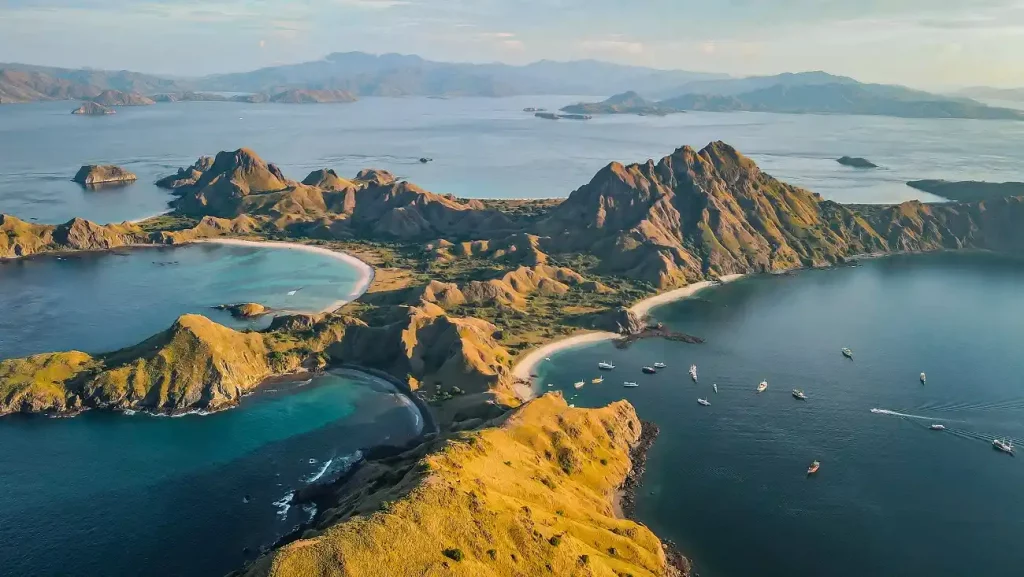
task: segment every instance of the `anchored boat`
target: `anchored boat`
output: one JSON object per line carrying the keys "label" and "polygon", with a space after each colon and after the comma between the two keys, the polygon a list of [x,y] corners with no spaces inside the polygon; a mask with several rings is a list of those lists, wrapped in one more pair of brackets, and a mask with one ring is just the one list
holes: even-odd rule
{"label": "anchored boat", "polygon": [[658,371],[654,368],[649,366],[646,366],[642,367],[642,372],[646,374],[654,374]]}
{"label": "anchored boat", "polygon": [[582,380],[575,383],[574,382],[574,386],[576,389],[580,389],[585,385],[585,381],[582,381]]}
{"label": "anchored boat", "polygon": [[926,382],[926,375],[923,371],[920,375],[920,382],[923,384],[927,383]]}
{"label": "anchored boat", "polygon": [[616,368],[614,364],[610,362],[603,361],[598,363],[598,368],[601,370],[613,370]]}
{"label": "anchored boat", "polygon": [[628,381],[623,383],[623,387],[628,388],[634,388],[639,387],[639,384],[635,382],[630,382]]}
{"label": "anchored boat", "polygon": [[934,431],[943,431],[947,428],[944,425],[940,424],[931,424],[929,428]]}
{"label": "anchored boat", "polygon": [[760,383],[757,388],[757,392],[760,393],[764,392],[768,387],[768,382],[765,380]]}
{"label": "anchored boat", "polygon": [[600,377],[592,379],[591,383],[596,384],[598,384],[603,383],[604,379],[603,377]]}
{"label": "anchored boat", "polygon": [[805,394],[801,390],[797,389],[796,389],[792,391],[792,393],[793,397],[799,400],[807,400],[807,398]]}
{"label": "anchored boat", "polygon": [[704,399],[698,398],[697,401],[700,405],[705,406],[710,406],[710,402],[706,399]]}
{"label": "anchored boat", "polygon": [[847,348],[843,348],[841,351],[844,357],[851,359],[853,359],[853,353],[851,349]]}
{"label": "anchored boat", "polygon": [[662,362],[657,362],[652,366],[657,369],[662,369],[667,368],[667,364],[666,364]]}
{"label": "anchored boat", "polygon": [[807,474],[810,475],[817,473],[820,467],[820,461],[814,460],[807,470]]}
{"label": "anchored boat", "polygon": [[696,383],[698,379],[697,374],[697,369],[696,365],[691,365],[689,369],[689,374],[691,378]]}
{"label": "anchored boat", "polygon": [[716,394],[718,393],[718,389],[717,384],[713,384],[713,389]]}

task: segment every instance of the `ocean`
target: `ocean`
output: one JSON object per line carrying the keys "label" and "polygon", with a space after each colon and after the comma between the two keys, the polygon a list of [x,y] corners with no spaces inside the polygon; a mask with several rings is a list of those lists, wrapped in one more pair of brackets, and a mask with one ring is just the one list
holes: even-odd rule
{"label": "ocean", "polygon": [[[119,108],[116,116],[96,118],[69,115],[74,103],[58,102],[0,106],[0,212],[43,222],[62,222],[77,216],[104,223],[138,219],[165,211],[170,196],[152,183],[205,155],[246,146],[280,167],[288,177],[300,180],[313,170],[329,166],[350,177],[365,167],[385,168],[431,191],[475,198],[566,197],[611,161],[636,162],[662,158],[684,144],[701,147],[714,140],[724,140],[752,158],[768,173],[841,202],[877,203],[936,198],[905,186],[905,181],[929,178],[1004,181],[1021,179],[1020,167],[1024,162],[1024,126],[1023,122],[753,113],[688,113],[663,117],[609,116],[586,121],[547,121],[521,111],[526,107],[556,108],[593,97],[544,96],[538,97],[437,99],[421,98],[367,98],[352,104],[302,105],[195,102]],[[139,182],[123,188],[88,191],[69,181],[81,164],[116,163],[138,174]],[[863,156],[883,167],[877,170],[859,170],[838,165],[834,160],[844,155]],[[434,160],[421,165],[421,156]]]}
{"label": "ocean", "polygon": [[[956,575],[1019,576],[1024,553],[1017,545],[1024,520],[1023,463],[992,448],[994,437],[1024,441],[1023,357],[1018,350],[1024,339],[1024,261],[988,254],[935,254],[868,260],[858,267],[803,271],[790,275],[752,277],[698,293],[695,298],[655,308],[651,315],[675,329],[706,338],[706,345],[689,345],[661,340],[645,340],[622,352],[608,342],[559,353],[537,368],[541,391],[560,390],[576,406],[599,406],[624,398],[634,404],[640,417],[657,423],[662,430],[650,453],[637,500],[638,519],[692,557],[700,577],[897,576]],[[572,382],[598,376],[597,362],[611,359],[618,367],[601,383],[575,391]],[[640,367],[662,361],[670,366],[652,377],[641,373]],[[820,472],[809,478],[805,471],[813,459],[821,462]],[[699,366],[696,385],[686,373],[690,363]],[[801,388],[809,399],[799,402],[790,393]],[[761,380],[770,382],[765,394],[754,392]],[[621,387],[625,380],[641,383],[635,390]],[[854,360],[843,358],[841,348],[852,348]],[[930,431],[931,424],[944,424],[946,431]],[[697,398],[707,398],[712,406],[699,406]]]}

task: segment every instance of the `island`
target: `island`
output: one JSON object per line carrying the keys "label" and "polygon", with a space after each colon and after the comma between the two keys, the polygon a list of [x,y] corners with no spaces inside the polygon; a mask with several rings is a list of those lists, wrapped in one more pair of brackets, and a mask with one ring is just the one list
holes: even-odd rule
{"label": "island", "polygon": [[137,176],[133,173],[121,167],[113,165],[86,165],[81,167],[72,180],[84,186],[89,186],[120,183],[121,184],[130,183],[137,180]]}
{"label": "island", "polygon": [[699,345],[701,338],[672,332],[642,319],[650,307],[740,275],[842,265],[861,255],[965,249],[1020,252],[1016,224],[1024,218],[1024,197],[1009,197],[959,204],[842,205],[776,179],[728,144],[716,141],[699,150],[685,145],[656,161],[633,164],[610,163],[563,200],[468,200],[430,192],[383,170],[367,169],[348,179],[325,167],[296,181],[246,147],[201,158],[159,182],[173,194],[172,212],[143,222],[101,225],[78,219],[55,225],[29,223],[8,215],[0,215],[0,258],[134,246],[163,246],[221,239],[291,242],[352,255],[375,269],[368,291],[356,301],[324,314],[278,315],[265,330],[237,331],[199,315],[183,315],[165,330],[134,346],[103,354],[60,351],[0,361],[0,414],[33,413],[70,416],[86,410],[143,411],[162,414],[229,409],[271,377],[347,366],[388,379],[431,420],[428,432],[409,446],[368,449],[364,459],[341,478],[297,489],[293,501],[317,506],[314,518],[234,574],[250,577],[379,573],[382,562],[395,575],[425,574],[444,566],[459,574],[570,574],[582,567],[593,574],[686,575],[688,562],[647,528],[631,519],[632,494],[657,428],[640,421],[626,401],[595,409],[571,408],[559,394],[536,395],[530,375],[536,362],[563,346],[608,339],[669,338]]}
{"label": "island", "polygon": [[626,114],[649,115],[661,115],[684,112],[680,109],[659,105],[658,103],[646,100],[637,93],[632,91],[628,91],[611,97],[604,101],[596,103],[580,103],[563,107],[560,111],[572,114]]}
{"label": "island", "polygon": [[213,308],[227,312],[233,317],[237,319],[251,319],[266,315],[272,312],[268,308],[258,303],[237,303],[239,304],[219,305]]}
{"label": "island", "polygon": [[1024,182],[1013,182],[995,183],[980,181],[919,180],[907,182],[907,185],[918,190],[924,191],[949,200],[968,202],[974,202],[989,199],[997,199],[1007,197],[1012,197],[1024,195]]}
{"label": "island", "polygon": [[81,106],[71,112],[73,115],[93,115],[97,116],[108,115],[112,115],[116,113],[116,111],[112,109],[94,102],[84,102]]}
{"label": "island", "polygon": [[343,90],[320,90],[298,89],[290,89],[269,96],[268,101],[274,103],[306,104],[319,103],[344,103],[355,102],[357,99],[355,95],[350,92]]}
{"label": "island", "polygon": [[842,165],[855,168],[869,169],[870,168],[878,168],[878,165],[875,164],[864,158],[856,157],[843,156],[835,161]]}
{"label": "island", "polygon": [[154,100],[140,94],[132,92],[125,92],[109,89],[103,91],[92,99],[93,102],[105,106],[145,106],[155,104]]}

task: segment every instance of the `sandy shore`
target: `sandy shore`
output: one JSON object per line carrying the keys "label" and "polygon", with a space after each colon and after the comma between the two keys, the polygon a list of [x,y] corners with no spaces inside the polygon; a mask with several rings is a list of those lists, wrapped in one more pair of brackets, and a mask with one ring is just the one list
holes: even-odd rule
{"label": "sandy shore", "polygon": [[255,241],[226,238],[214,238],[212,239],[201,239],[193,242],[239,246],[244,246],[293,250],[301,251],[319,254],[344,262],[356,268],[359,272],[360,276],[355,287],[347,297],[334,302],[319,312],[326,313],[331,312],[358,298],[366,292],[374,280],[374,269],[368,264],[352,255],[322,247],[298,243],[269,241]]}
{"label": "sandy shore", "polygon": [[[532,382],[533,369],[546,358],[561,350],[617,338],[617,334],[610,332],[590,332],[554,341],[533,350],[520,359],[513,369],[513,375],[519,380]],[[526,398],[533,396],[532,392]]]}
{"label": "sandy shore", "polygon": [[[685,287],[657,295],[641,301],[630,307],[631,312],[642,318],[647,315],[652,309],[665,304],[690,297],[702,290],[717,285],[712,281],[702,281]],[[721,283],[728,283],[742,278],[744,275],[738,274],[733,275],[727,275],[720,278]]]}

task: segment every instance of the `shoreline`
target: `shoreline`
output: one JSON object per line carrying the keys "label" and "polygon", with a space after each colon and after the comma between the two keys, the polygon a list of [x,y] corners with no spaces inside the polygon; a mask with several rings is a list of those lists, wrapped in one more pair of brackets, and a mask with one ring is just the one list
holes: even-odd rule
{"label": "shoreline", "polygon": [[271,248],[302,251],[326,256],[349,264],[358,270],[359,276],[355,287],[346,298],[335,301],[317,313],[321,314],[330,313],[356,300],[366,293],[374,281],[375,275],[375,270],[372,266],[351,254],[323,247],[294,242],[264,241],[247,240],[236,238],[211,238],[191,241],[195,244],[218,244],[230,246],[239,246]]}
{"label": "shoreline", "polygon": [[[532,374],[537,365],[551,355],[564,350],[614,339],[621,338],[619,334],[605,331],[583,333],[560,339],[547,343],[526,353],[512,368],[511,373],[515,380],[515,390],[522,400],[527,401],[537,396],[538,391]],[[673,302],[689,298],[702,290],[738,280],[746,275],[741,274],[725,275],[717,281],[703,281],[650,297],[632,305],[629,310],[641,318],[647,316],[652,309]]]}

